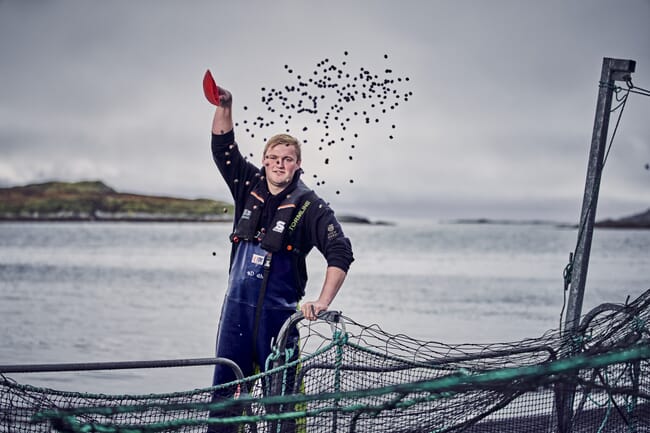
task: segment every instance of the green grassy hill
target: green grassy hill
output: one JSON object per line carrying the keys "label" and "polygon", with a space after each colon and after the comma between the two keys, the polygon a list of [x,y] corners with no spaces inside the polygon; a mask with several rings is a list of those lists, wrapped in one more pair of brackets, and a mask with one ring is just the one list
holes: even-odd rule
{"label": "green grassy hill", "polygon": [[188,199],[120,193],[99,181],[71,182],[51,182],[0,189],[0,220],[117,220],[140,221],[220,221],[231,220],[232,204],[206,199]]}

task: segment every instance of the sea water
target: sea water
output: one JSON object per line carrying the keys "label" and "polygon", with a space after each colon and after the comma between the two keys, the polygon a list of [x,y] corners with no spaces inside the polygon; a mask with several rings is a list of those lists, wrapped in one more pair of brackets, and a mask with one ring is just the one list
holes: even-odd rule
{"label": "sea water", "polygon": [[[0,223],[0,364],[119,361],[213,357],[217,324],[227,281],[230,223],[129,223],[78,222],[72,223]],[[541,336],[545,331],[559,327],[565,299],[563,272],[577,239],[577,229],[543,224],[457,224],[445,222],[405,220],[392,225],[343,225],[353,244],[355,259],[345,283],[332,307],[361,324],[377,324],[387,332],[451,344],[506,342]],[[582,313],[603,302],[623,303],[650,288],[650,230],[595,230]],[[16,381],[57,389],[113,393],[143,393],[193,389],[211,385],[211,367],[190,367],[152,370],[129,370],[71,373],[11,374]],[[316,249],[308,258],[309,276],[307,299],[317,298],[327,265]]]}

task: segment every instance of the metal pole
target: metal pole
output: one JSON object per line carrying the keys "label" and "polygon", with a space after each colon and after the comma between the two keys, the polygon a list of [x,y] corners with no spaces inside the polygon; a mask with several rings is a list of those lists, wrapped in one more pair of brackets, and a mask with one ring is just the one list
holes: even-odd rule
{"label": "metal pole", "polygon": [[[636,61],[610,58],[603,58],[600,83],[587,171],[578,235],[577,246],[573,258],[569,298],[564,324],[564,335],[570,337],[579,324],[583,302],[592,239],[602,170],[607,143],[608,129],[614,86],[615,81],[622,81],[628,79],[635,70]],[[571,431],[572,425],[575,388],[569,385],[563,392],[558,405],[558,420],[560,432],[567,433]],[[568,356],[572,354],[570,349]]]}
{"label": "metal pole", "polygon": [[90,371],[104,370],[135,369],[164,368],[217,365],[225,365],[231,368],[238,380],[244,379],[244,375],[238,365],[232,360],[225,358],[198,358],[196,359],[183,359],[139,361],[100,362],[84,363],[33,364],[0,365],[0,374],[5,373],[32,373],[55,372],[67,372]]}
{"label": "metal pole", "polygon": [[631,73],[635,71],[635,62],[631,60],[604,58],[602,67],[600,84],[590,151],[579,229],[577,247],[574,253],[569,297],[564,326],[564,331],[570,331],[578,326],[582,308],[586,280],[598,197],[602,170],[607,142],[608,128],[614,85],[615,81],[621,81],[629,78]]}

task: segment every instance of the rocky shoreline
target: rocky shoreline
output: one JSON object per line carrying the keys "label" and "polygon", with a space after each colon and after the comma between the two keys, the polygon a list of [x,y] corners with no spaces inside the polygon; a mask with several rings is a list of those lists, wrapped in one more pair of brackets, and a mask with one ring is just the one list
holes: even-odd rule
{"label": "rocky shoreline", "polygon": [[54,213],[10,213],[0,214],[0,222],[82,222],[86,221],[91,222],[225,222],[232,221],[231,216],[217,215],[209,215],[199,216],[187,214],[168,214],[154,213],[132,212],[96,212],[92,214],[81,212],[82,213],[61,211]]}

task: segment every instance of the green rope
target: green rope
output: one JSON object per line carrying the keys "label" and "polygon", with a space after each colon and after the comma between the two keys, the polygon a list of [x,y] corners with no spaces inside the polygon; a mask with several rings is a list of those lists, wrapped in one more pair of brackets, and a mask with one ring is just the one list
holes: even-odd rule
{"label": "green rope", "polygon": [[335,367],[334,386],[335,392],[339,392],[341,388],[341,371],[343,363],[343,357],[344,347],[348,342],[348,334],[341,332],[337,330],[334,334],[333,339],[337,342],[336,347],[335,363]]}
{"label": "green rope", "polygon": [[637,315],[635,315],[632,321],[632,327],[635,332],[640,333],[641,333],[646,330],[647,325],[648,325],[647,321]]}
{"label": "green rope", "polygon": [[612,406],[611,401],[611,397],[609,400],[608,398],[606,413],[597,431],[597,433],[599,433],[603,432],[606,425],[609,419],[611,412]]}
{"label": "green rope", "polygon": [[[334,387],[334,391],[339,394],[341,390],[341,371],[343,363],[343,357],[344,347],[347,343],[348,339],[348,335],[337,330],[333,334],[333,339],[337,341],[335,360]],[[333,422],[333,426],[332,430],[335,431],[337,430],[337,425],[338,419],[336,413],[338,412],[334,412]],[[339,405],[339,401],[335,400],[334,404],[337,408]]]}
{"label": "green rope", "polygon": [[[47,410],[37,414],[34,420],[61,419],[74,432],[84,433],[92,430],[107,433],[119,432],[124,433],[155,432],[167,429],[209,424],[252,423],[256,422],[289,420],[304,417],[311,417],[330,412],[347,413],[361,412],[369,413],[386,410],[387,406],[394,409],[408,408],[421,402],[447,398],[456,391],[498,383],[521,383],[541,377],[559,380],[560,376],[588,368],[601,368],[614,364],[650,359],[650,345],[646,343],[623,350],[590,356],[582,354],[540,365],[506,368],[473,374],[459,373],[428,381],[401,384],[369,389],[326,393],[318,395],[297,395],[271,396],[257,399],[247,396],[235,401],[227,401],[206,404],[202,403],[173,404],[160,407],[163,411],[178,410],[217,410],[254,402],[270,405],[305,403],[314,401],[333,402],[326,406],[310,410],[297,410],[281,413],[270,413],[248,416],[202,419],[182,419],[145,425],[104,426],[94,423],[81,425],[73,417],[87,414],[110,415],[118,413],[142,412],[151,406],[137,405],[115,407],[80,408],[72,410]],[[398,395],[391,402],[374,405],[355,403],[344,403],[370,397],[387,396]],[[415,397],[407,399],[406,396],[414,394]]]}

